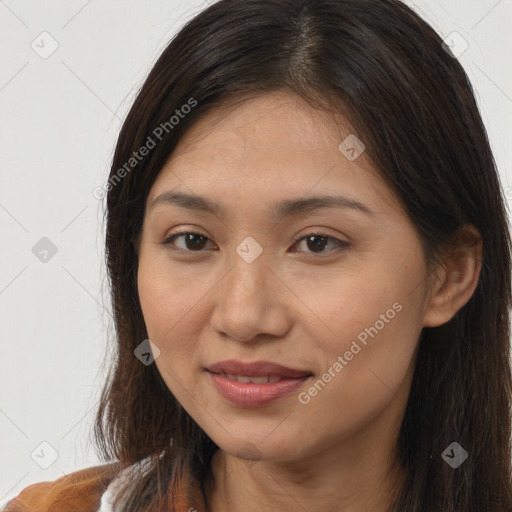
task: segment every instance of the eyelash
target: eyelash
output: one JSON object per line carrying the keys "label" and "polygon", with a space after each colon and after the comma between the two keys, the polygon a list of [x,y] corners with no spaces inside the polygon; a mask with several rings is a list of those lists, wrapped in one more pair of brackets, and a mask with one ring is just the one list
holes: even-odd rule
{"label": "eyelash", "polygon": [[[331,253],[334,254],[341,252],[347,249],[350,245],[349,243],[338,239],[332,236],[314,231],[297,237],[293,240],[293,245],[309,237],[321,237],[326,238],[329,240],[333,240],[338,245],[338,249],[330,251],[326,253],[317,253],[311,252],[306,254],[323,257],[322,255]],[[164,246],[171,246],[175,239],[181,236],[190,234],[199,236],[207,239],[209,238],[197,232],[181,231],[173,234],[168,237],[162,242]],[[205,252],[202,250],[196,251],[172,247],[170,249],[182,252],[196,253]]]}

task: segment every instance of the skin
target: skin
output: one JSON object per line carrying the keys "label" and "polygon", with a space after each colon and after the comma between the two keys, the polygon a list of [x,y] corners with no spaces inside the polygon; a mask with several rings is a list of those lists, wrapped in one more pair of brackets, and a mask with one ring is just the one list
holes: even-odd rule
{"label": "skin", "polygon": [[[409,393],[419,336],[423,328],[444,324],[469,300],[477,284],[481,265],[481,244],[454,253],[429,275],[418,233],[393,193],[379,175],[365,152],[350,162],[337,146],[351,131],[343,117],[314,109],[299,97],[282,91],[246,100],[233,109],[209,112],[187,132],[155,181],[148,198],[139,249],[138,290],[149,337],[162,353],[154,361],[166,384],[186,410],[220,448],[212,460],[212,476],[204,483],[211,512],[291,511],[329,512],[384,511],[391,501],[393,487],[401,484],[404,474],[393,461],[398,433]],[[300,389],[270,404],[251,408],[234,406],[218,394],[204,368],[218,361],[233,358],[248,361],[267,360],[314,373]],[[272,205],[281,200],[335,192],[354,198],[372,209],[374,217],[348,208],[325,208],[276,221],[268,217]],[[397,302],[403,307],[380,329],[324,388],[304,404],[297,399],[343,355],[364,329],[374,325]],[[207,197],[222,204],[224,216],[164,203],[150,209],[153,199],[171,189]],[[262,254],[249,264],[235,250],[250,235],[262,247]],[[178,230],[205,235],[199,251],[181,237],[168,246],[162,242]],[[334,237],[316,253],[314,244],[293,240],[313,232]],[[479,234],[470,226],[466,239],[475,241]],[[335,238],[350,244],[339,251]]]}

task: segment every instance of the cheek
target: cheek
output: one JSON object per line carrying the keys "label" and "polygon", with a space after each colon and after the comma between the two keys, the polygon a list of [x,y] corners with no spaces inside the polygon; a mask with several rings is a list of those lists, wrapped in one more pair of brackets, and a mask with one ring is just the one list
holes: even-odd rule
{"label": "cheek", "polygon": [[420,261],[380,260],[362,268],[335,276],[313,292],[311,287],[308,296],[311,309],[315,314],[310,322],[310,338],[315,341],[316,349],[322,356],[323,367],[320,371],[330,371],[337,376],[330,380],[338,382],[331,387],[342,390],[346,400],[359,400],[381,390],[390,394],[389,389],[396,391],[410,370],[418,340],[422,329],[422,314],[421,301],[423,288],[417,284],[423,271]]}
{"label": "cheek", "polygon": [[211,283],[186,276],[171,267],[167,261],[162,261],[155,257],[151,259],[148,255],[143,254],[140,260],[137,282],[140,303],[149,339],[159,347],[160,354],[156,361],[157,367],[171,391],[179,394],[179,382],[184,383],[191,378],[190,367],[199,367],[197,347],[201,332],[207,319],[204,313],[205,296]]}
{"label": "cheek", "polygon": [[168,293],[168,283],[164,280],[159,278],[157,273],[153,270],[150,270],[150,265],[146,265],[141,261],[138,272],[138,291],[139,299],[149,337],[156,342],[161,339],[165,328],[169,328],[170,318],[169,311],[175,311],[174,307],[179,304],[173,304],[172,295]]}
{"label": "cheek", "polygon": [[184,278],[181,273],[172,267],[162,254],[153,254],[150,248],[142,251],[139,262],[137,281],[138,293],[142,311],[149,335],[161,339],[167,339],[166,333],[171,334],[174,326],[180,322],[194,306],[194,298],[201,292],[197,289],[197,282],[193,280]]}
{"label": "cheek", "polygon": [[[411,278],[388,266],[371,264],[366,268],[344,269],[327,277],[313,287],[310,277],[306,276],[296,280],[294,290],[308,308],[308,324],[317,331],[312,339],[316,339],[320,336],[336,348],[340,348],[339,344],[354,339],[361,333],[375,325],[378,331],[389,331],[389,326],[400,322],[404,315],[402,311],[406,304],[410,304],[408,315],[414,307],[406,291],[407,286],[403,284]],[[364,342],[364,333],[359,338]]]}
{"label": "cheek", "polygon": [[414,367],[414,354],[422,324],[417,321],[415,309],[398,301],[390,302],[396,296],[392,292],[390,300],[382,300],[382,296],[372,297],[371,301],[365,303],[365,311],[358,311],[354,302],[346,301],[344,310],[333,316],[330,326],[336,336],[317,338],[316,349],[323,362],[321,372],[299,398],[299,404],[304,404],[304,414],[315,418],[316,428],[330,430],[334,415],[338,422],[337,431],[343,431],[346,435],[357,432],[389,407],[398,409],[407,402],[407,392]]}
{"label": "cheek", "polygon": [[[139,298],[149,339],[158,346],[160,353],[156,359],[155,364],[167,387],[177,400],[189,410],[194,407],[194,403],[204,402],[197,390],[192,391],[194,387],[194,377],[190,369],[195,357],[198,337],[195,328],[191,323],[193,319],[194,294],[189,286],[181,288],[180,279],[159,271],[158,266],[146,264],[147,260],[141,259],[138,275],[138,286]],[[189,403],[191,391],[194,396],[193,403]]]}

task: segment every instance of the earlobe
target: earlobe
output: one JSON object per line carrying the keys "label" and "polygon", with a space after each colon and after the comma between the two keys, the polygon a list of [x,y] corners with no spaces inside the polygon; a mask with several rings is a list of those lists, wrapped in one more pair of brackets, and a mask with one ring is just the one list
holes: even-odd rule
{"label": "earlobe", "polygon": [[462,227],[443,259],[442,268],[438,269],[435,285],[432,289],[423,320],[423,327],[436,327],[447,322],[469,301],[477,286],[482,266],[482,242],[478,230],[472,225],[467,225]]}

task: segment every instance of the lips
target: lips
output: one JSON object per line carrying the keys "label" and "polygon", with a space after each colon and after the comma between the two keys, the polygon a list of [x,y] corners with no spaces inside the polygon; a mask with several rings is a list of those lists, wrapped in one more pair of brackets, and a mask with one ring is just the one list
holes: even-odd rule
{"label": "lips", "polygon": [[270,383],[280,379],[301,378],[311,376],[312,372],[305,370],[293,369],[273,362],[265,361],[259,361],[248,363],[235,360],[226,360],[211,365],[206,369],[210,372],[226,376],[232,380],[237,380],[240,382],[248,382],[253,380],[247,380],[247,377],[251,378],[254,377],[256,382],[258,377],[266,377]]}
{"label": "lips", "polygon": [[313,374],[310,371],[290,368],[276,363],[265,361],[260,361],[249,363],[233,360],[228,360],[213,364],[205,369],[211,382],[220,395],[231,404],[243,408],[266,406],[292,393],[305,384]]}

